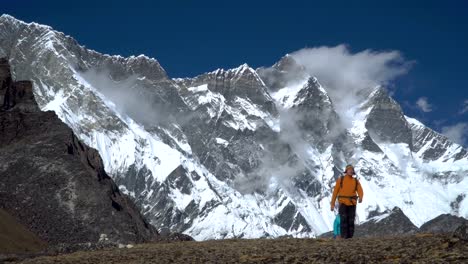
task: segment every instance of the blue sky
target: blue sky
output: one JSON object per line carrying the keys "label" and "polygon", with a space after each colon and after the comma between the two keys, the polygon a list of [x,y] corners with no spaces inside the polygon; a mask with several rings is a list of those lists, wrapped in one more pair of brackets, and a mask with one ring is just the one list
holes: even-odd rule
{"label": "blue sky", "polygon": [[143,54],[158,59],[171,77],[188,77],[219,68],[233,68],[245,62],[253,67],[270,66],[286,54],[307,47],[346,45],[352,54],[368,49],[379,51],[397,50],[409,61],[413,62],[411,70],[391,83],[394,98],[402,105],[406,114],[419,119],[434,129],[445,132],[453,138],[467,146],[468,126],[468,111],[461,113],[468,105],[468,1],[264,1],[191,1],[185,0],[163,1],[91,1],[85,0],[69,2],[64,1],[3,0],[0,10],[27,22],[33,21],[51,26],[55,29],[72,36],[85,46],[100,52],[125,56]]}

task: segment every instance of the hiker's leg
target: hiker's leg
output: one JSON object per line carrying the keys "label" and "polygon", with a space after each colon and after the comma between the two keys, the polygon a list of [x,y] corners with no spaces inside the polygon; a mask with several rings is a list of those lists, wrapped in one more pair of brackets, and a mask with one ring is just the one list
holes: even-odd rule
{"label": "hiker's leg", "polygon": [[349,225],[348,223],[349,232],[348,237],[351,238],[353,237],[354,233],[355,224],[356,206],[350,206],[348,207],[349,213],[348,211]]}
{"label": "hiker's leg", "polygon": [[349,228],[350,223],[349,206],[345,206],[344,208],[346,209],[344,209],[346,216],[346,229],[344,230],[345,234],[344,238],[350,238]]}
{"label": "hiker's leg", "polygon": [[340,223],[340,229],[341,237],[343,238],[347,238],[348,222],[347,210],[346,205],[342,204],[339,205]]}

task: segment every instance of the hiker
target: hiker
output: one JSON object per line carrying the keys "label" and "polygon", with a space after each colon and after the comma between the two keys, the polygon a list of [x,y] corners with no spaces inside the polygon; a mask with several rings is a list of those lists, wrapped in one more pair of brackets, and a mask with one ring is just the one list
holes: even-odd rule
{"label": "hiker", "polygon": [[363,191],[361,185],[355,175],[354,167],[351,165],[347,165],[345,169],[344,175],[337,179],[332,198],[331,203],[331,210],[333,211],[335,208],[335,202],[338,197],[339,207],[338,209],[340,217],[340,225],[341,237],[345,239],[352,238],[354,233],[354,229],[356,210],[356,206],[357,202],[361,203],[363,198]]}
{"label": "hiker", "polygon": [[335,204],[335,207],[334,212],[336,216],[335,217],[334,223],[333,226],[333,238],[336,239],[341,237],[341,228],[340,224],[341,222],[341,218],[338,212],[338,208],[336,207],[340,207]]}

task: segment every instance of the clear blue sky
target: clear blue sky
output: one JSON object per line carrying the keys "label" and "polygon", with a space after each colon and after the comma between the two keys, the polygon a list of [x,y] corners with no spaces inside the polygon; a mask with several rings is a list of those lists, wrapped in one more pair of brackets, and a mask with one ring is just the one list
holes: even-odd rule
{"label": "clear blue sky", "polygon": [[[0,10],[28,22],[33,21],[51,26],[55,29],[72,36],[85,46],[100,52],[125,56],[143,54],[158,59],[171,77],[188,77],[219,68],[231,68],[246,62],[253,67],[271,65],[287,53],[306,47],[347,44],[353,52],[369,49],[380,50],[400,50],[407,59],[416,61],[411,71],[395,83],[397,89],[394,96],[402,105],[408,115],[416,117],[437,130],[468,120],[468,113],[460,114],[463,103],[468,97],[468,1],[291,1],[225,1],[192,1],[184,0],[162,1],[91,1],[85,0],[71,1],[1,0]],[[426,97],[432,108],[432,112],[424,112],[414,106],[419,97]]]}

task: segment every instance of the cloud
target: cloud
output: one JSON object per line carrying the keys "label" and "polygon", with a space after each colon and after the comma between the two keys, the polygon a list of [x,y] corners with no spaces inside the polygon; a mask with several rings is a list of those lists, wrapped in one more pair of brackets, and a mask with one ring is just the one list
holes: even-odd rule
{"label": "cloud", "polygon": [[290,109],[286,110],[280,108],[281,124],[281,132],[278,139],[275,136],[276,143],[272,149],[272,145],[266,144],[258,167],[246,175],[240,175],[234,180],[234,185],[237,190],[244,194],[257,192],[264,193],[270,191],[274,191],[277,186],[281,186],[282,190],[288,190],[292,193],[294,184],[299,180],[304,180],[308,177],[312,177],[306,172],[310,169],[306,166],[306,162],[310,157],[310,146],[308,142],[303,139],[302,131],[298,124],[302,121],[295,119],[302,116]]}
{"label": "cloud", "polygon": [[161,98],[144,84],[136,75],[124,76],[117,80],[116,77],[113,77],[110,70],[106,69],[94,69],[94,68],[79,73],[83,79],[84,79],[115,105],[116,109],[121,115],[128,116],[142,125],[150,127],[169,121],[171,117],[169,113],[172,113],[167,105],[161,102]]}
{"label": "cloud", "polygon": [[452,126],[448,126],[442,127],[442,134],[443,134],[456,143],[457,143],[463,146],[467,146],[468,144],[468,123],[466,122],[461,122]]}
{"label": "cloud", "polygon": [[355,53],[352,53],[346,45],[339,45],[334,47],[324,47],[308,48],[302,49],[291,54],[295,61],[304,67],[308,74],[317,78],[327,91],[334,103],[336,110],[341,117],[350,120],[352,116],[347,116],[350,108],[362,102],[363,98],[362,92],[380,86],[389,86],[393,80],[399,76],[406,74],[414,63],[406,60],[399,51],[374,51],[369,49]]}
{"label": "cloud", "polygon": [[416,102],[417,108],[424,112],[430,112],[434,109],[432,109],[432,105],[428,102],[428,98],[426,97],[420,97]]}
{"label": "cloud", "polygon": [[396,51],[389,51],[379,52],[370,50],[366,50],[353,54],[349,50],[346,45],[339,45],[335,47],[326,47],[308,48],[302,49],[291,54],[298,63],[304,66],[311,75],[315,76],[330,89],[345,89],[353,91],[358,91],[366,87],[386,84],[397,76],[407,73],[411,64],[404,59],[400,52]]}
{"label": "cloud", "polygon": [[439,128],[445,123],[449,120],[446,119],[435,119],[437,120],[432,120],[432,124],[436,127]]}
{"label": "cloud", "polygon": [[465,99],[462,105],[462,108],[459,113],[462,114],[464,114],[468,112],[468,99]]}
{"label": "cloud", "polygon": [[253,171],[244,176],[245,175],[238,175],[234,181],[234,186],[241,194],[251,194],[256,192],[261,193],[267,193],[271,191],[274,191],[277,186],[281,186],[284,189],[293,190],[292,186],[297,177],[304,174],[306,169],[304,165],[301,161],[292,161],[287,163],[281,164],[272,159],[272,154],[266,154],[266,156],[261,159],[261,165]]}

